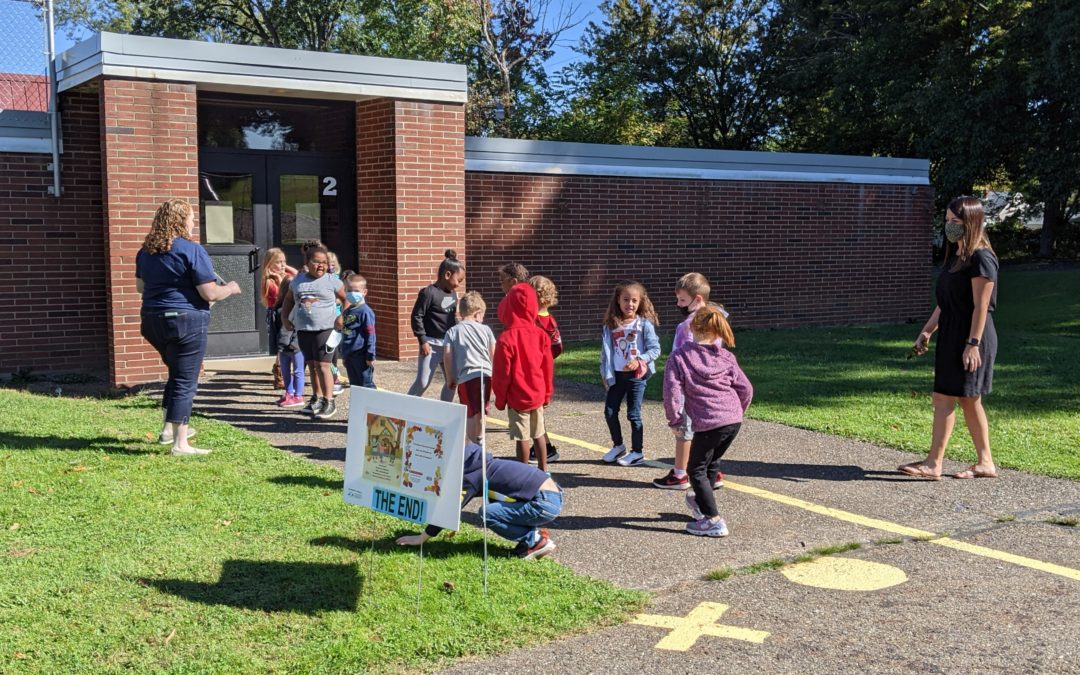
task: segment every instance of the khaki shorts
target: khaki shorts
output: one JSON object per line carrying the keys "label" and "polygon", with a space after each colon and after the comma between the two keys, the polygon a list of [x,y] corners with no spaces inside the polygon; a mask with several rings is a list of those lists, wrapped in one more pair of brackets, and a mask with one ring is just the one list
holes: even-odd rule
{"label": "khaki shorts", "polygon": [[543,407],[530,411],[521,412],[507,406],[507,410],[509,421],[509,435],[512,440],[518,441],[529,440],[541,437],[546,433],[544,421],[544,411]]}

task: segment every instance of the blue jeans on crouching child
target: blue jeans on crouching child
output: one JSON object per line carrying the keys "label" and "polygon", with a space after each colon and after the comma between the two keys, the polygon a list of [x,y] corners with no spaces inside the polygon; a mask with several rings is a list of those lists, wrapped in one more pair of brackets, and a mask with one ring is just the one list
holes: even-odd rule
{"label": "blue jeans on crouching child", "polygon": [[535,533],[538,528],[553,521],[561,511],[563,503],[563,493],[559,491],[540,490],[532,500],[525,502],[508,502],[496,501],[488,503],[486,522],[493,532],[506,539],[516,542],[524,542],[530,546],[536,543]]}
{"label": "blue jeans on crouching child", "polygon": [[618,415],[623,399],[626,398],[627,410],[626,416],[631,425],[631,449],[636,452],[641,452],[643,447],[643,425],[641,415],[641,407],[645,391],[647,378],[636,378],[632,372],[617,372],[615,376],[615,383],[608,388],[605,403],[605,417],[613,444],[617,446],[623,444],[623,437]]}

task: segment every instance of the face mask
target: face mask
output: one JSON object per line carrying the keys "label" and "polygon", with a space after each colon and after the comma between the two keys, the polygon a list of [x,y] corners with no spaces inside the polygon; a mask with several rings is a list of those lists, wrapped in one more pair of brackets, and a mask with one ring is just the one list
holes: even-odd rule
{"label": "face mask", "polygon": [[949,242],[954,243],[958,241],[963,236],[965,229],[964,224],[948,221],[945,224],[945,235]]}
{"label": "face mask", "polygon": [[689,306],[677,306],[676,307],[680,314],[684,317],[688,317],[692,311]]}
{"label": "face mask", "polygon": [[365,297],[363,293],[350,291],[346,293],[346,297],[350,304],[359,304],[363,302]]}

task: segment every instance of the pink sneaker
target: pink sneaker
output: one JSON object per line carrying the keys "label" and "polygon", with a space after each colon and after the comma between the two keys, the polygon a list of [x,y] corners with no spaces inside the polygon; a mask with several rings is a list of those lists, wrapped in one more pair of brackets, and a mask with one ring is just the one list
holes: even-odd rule
{"label": "pink sneaker", "polygon": [[282,407],[292,408],[293,407],[299,407],[305,405],[306,401],[302,396],[296,395],[287,395],[286,400],[282,405]]}
{"label": "pink sneaker", "polygon": [[276,401],[276,405],[280,407],[284,407],[289,399],[290,398],[289,394],[285,393]]}

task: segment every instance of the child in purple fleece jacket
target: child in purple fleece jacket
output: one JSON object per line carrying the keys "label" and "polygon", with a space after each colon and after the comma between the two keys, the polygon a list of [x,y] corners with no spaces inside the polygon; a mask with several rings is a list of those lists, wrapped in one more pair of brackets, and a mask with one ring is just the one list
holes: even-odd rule
{"label": "child in purple fleece jacket", "polygon": [[668,424],[678,438],[686,415],[691,419],[693,435],[687,468],[693,493],[685,497],[694,519],[686,528],[688,533],[699,536],[721,537],[729,535],[726,523],[719,515],[712,487],[719,470],[720,460],[737,435],[753,394],[752,385],[724,345],[735,346],[733,334],[721,310],[710,305],[697,310],[690,325],[695,342],[688,342],[670,355],[665,367],[664,386],[664,401]]}

